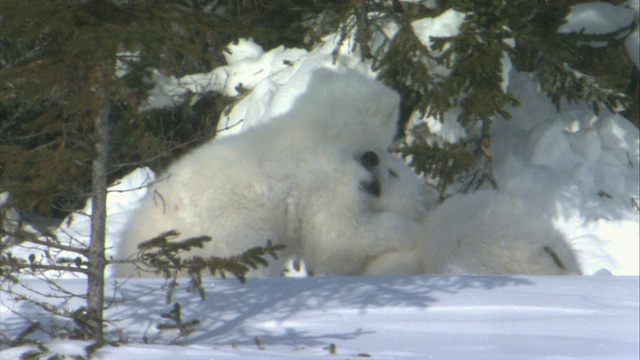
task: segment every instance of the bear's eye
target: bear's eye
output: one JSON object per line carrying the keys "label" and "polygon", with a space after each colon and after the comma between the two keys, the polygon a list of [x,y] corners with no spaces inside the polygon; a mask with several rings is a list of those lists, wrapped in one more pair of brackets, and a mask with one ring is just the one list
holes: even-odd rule
{"label": "bear's eye", "polygon": [[360,159],[361,163],[365,168],[370,169],[378,166],[380,161],[379,157],[376,153],[372,151],[368,151],[362,155]]}
{"label": "bear's eye", "polygon": [[388,169],[389,174],[394,177],[397,178],[399,178],[398,174],[394,171],[392,169]]}

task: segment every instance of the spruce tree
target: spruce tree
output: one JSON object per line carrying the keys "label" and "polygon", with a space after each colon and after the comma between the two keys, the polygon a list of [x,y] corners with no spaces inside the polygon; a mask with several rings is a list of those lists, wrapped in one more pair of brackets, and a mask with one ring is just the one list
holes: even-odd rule
{"label": "spruce tree", "polygon": [[[141,119],[137,106],[146,96],[150,70],[162,69],[172,76],[209,68],[221,54],[213,49],[220,49],[236,36],[235,27],[227,18],[203,9],[201,2],[169,1],[165,2],[141,1],[126,3],[102,0],[80,2],[50,1],[3,1],[0,9],[2,28],[0,59],[0,108],[4,117],[0,129],[0,185],[18,198],[42,203],[13,203],[35,211],[42,204],[41,214],[50,214],[57,209],[61,215],[74,209],[64,206],[65,197],[81,199],[88,193],[92,200],[91,236],[89,245],[61,244],[53,234],[27,232],[19,223],[15,228],[7,229],[4,217],[6,203],[0,213],[0,274],[2,283],[19,283],[22,272],[42,276],[54,288],[60,289],[46,273],[50,270],[84,274],[88,280],[86,306],[66,315],[79,327],[70,336],[95,340],[98,347],[104,343],[103,325],[105,256],[106,198],[109,178],[118,175],[120,167],[111,165],[110,142],[114,138],[119,145],[144,142],[145,127],[134,124]],[[207,267],[212,274],[229,272],[242,279],[249,268],[267,264],[262,254],[274,255],[281,247],[268,245],[266,249],[257,248],[230,260],[216,258],[217,264],[205,263],[193,271],[193,278],[198,280],[203,267]],[[30,253],[28,260],[13,258],[6,248],[23,242],[45,247],[41,254]],[[200,129],[183,129],[186,125],[171,117],[170,132],[186,132],[187,139]],[[76,258],[58,258],[49,251],[70,251]],[[166,132],[159,132],[153,140],[165,136]],[[128,146],[115,155],[127,154]],[[63,200],[55,203],[61,192]],[[130,162],[130,168],[141,162]],[[173,142],[171,146],[187,146]]]}
{"label": "spruce tree", "polygon": [[[370,60],[381,79],[400,92],[409,108],[404,110],[405,119],[414,110],[422,116],[435,118],[439,122],[456,121],[466,130],[468,137],[454,144],[429,142],[421,133],[414,133],[414,142],[400,149],[403,156],[411,158],[411,166],[420,173],[434,180],[443,197],[452,184],[460,184],[459,191],[470,191],[488,183],[495,188],[499,186],[492,175],[490,131],[492,120],[497,116],[509,119],[508,106],[518,106],[520,102],[503,88],[503,58],[507,57],[517,70],[532,73],[542,88],[559,110],[563,102],[585,102],[598,114],[602,106],[614,111],[631,107],[631,94],[629,73],[637,74],[637,69],[628,61],[594,71],[582,61],[599,52],[602,59],[613,49],[620,48],[624,39],[636,26],[636,22],[626,25],[609,34],[594,35],[557,33],[569,10],[569,5],[587,1],[567,1],[557,2],[514,0],[456,0],[431,2],[429,6],[397,2],[354,2],[341,27],[341,40],[354,39],[362,58]],[[426,45],[414,28],[415,24],[425,18],[435,18],[451,10],[465,15],[457,34],[449,37],[430,37],[431,45]],[[605,42],[609,46],[599,51],[585,45],[592,41]],[[391,36],[381,29],[397,29]]]}
{"label": "spruce tree", "polygon": [[[187,74],[206,72],[225,64],[223,50],[231,42],[243,37],[251,37],[267,49],[280,45],[305,47],[318,36],[306,29],[316,24],[314,14],[337,11],[345,6],[342,0],[319,5],[314,0],[300,0],[293,7],[288,0],[263,2],[230,0],[166,1],[38,1],[25,3],[17,0],[0,2],[1,27],[0,38],[0,167],[0,189],[12,193],[12,204],[19,209],[50,217],[63,218],[71,211],[82,207],[91,190],[90,174],[93,142],[88,139],[92,126],[88,111],[95,111],[91,97],[91,69],[99,61],[106,63],[111,139],[109,181],[117,179],[139,166],[146,165],[159,172],[176,157],[214,136],[219,115],[231,101],[218,94],[201,94],[176,106],[144,111],[139,109],[152,85],[152,72],[157,70],[165,76],[181,77]],[[326,16],[332,25],[334,16]]]}

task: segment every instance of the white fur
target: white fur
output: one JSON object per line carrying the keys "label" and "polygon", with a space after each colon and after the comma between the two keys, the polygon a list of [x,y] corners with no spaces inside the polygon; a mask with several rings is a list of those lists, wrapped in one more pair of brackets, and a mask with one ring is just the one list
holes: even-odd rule
{"label": "white fur", "polygon": [[[316,273],[345,274],[360,273],[368,260],[389,252],[414,250],[422,227],[409,216],[418,211],[422,216],[424,196],[411,196],[411,190],[393,186],[395,181],[417,187],[423,186],[409,168],[385,155],[381,165],[389,164],[404,176],[410,173],[413,179],[397,178],[380,180],[389,195],[398,199],[371,196],[359,189],[360,182],[373,176],[358,161],[358,155],[373,149],[384,149],[390,146],[396,131],[399,98],[396,93],[379,83],[352,72],[337,74],[324,69],[314,73],[306,92],[298,98],[288,113],[238,135],[210,142],[196,149],[173,164],[151,188],[125,230],[118,257],[125,258],[135,253],[139,243],[171,229],[178,230],[181,239],[208,234],[213,240],[191,254],[203,256],[232,256],[254,246],[264,245],[268,239],[288,246],[281,261],[256,271],[252,275],[279,275],[285,259],[302,253],[308,268]],[[116,276],[136,275],[131,267],[118,266]]]}
{"label": "white fur", "polygon": [[[578,274],[579,270],[574,254],[544,216],[531,211],[524,201],[493,192],[483,192],[455,197],[436,207],[436,195],[402,161],[387,152],[395,133],[399,100],[397,94],[379,83],[352,72],[337,74],[324,69],[314,74],[307,90],[296,101],[288,113],[238,135],[216,140],[202,146],[176,162],[151,188],[125,230],[119,253],[120,259],[134,254],[139,243],[171,229],[181,232],[180,239],[208,234],[213,240],[191,254],[207,257],[236,255],[251,247],[263,245],[269,240],[287,245],[286,252],[268,268],[260,268],[251,275],[279,275],[285,262],[294,257],[303,258],[308,270],[317,274],[378,274],[463,273],[516,274]],[[376,166],[363,166],[361,156],[371,150],[377,154],[379,162]],[[379,194],[364,191],[362,183],[378,181]],[[116,276],[137,275],[131,267],[121,266],[116,269]],[[552,250],[565,269],[561,269],[545,247]]]}
{"label": "white fur", "polygon": [[[417,257],[416,248],[420,242],[425,241],[423,223],[429,211],[436,206],[438,199],[438,193],[432,188],[427,187],[423,179],[418,177],[402,160],[384,151],[376,151],[380,159],[380,165],[371,171],[381,183],[381,193],[380,197],[370,196],[366,199],[367,203],[366,208],[379,215],[374,217],[374,221],[380,222],[380,227],[389,227],[378,230],[382,242],[388,245],[385,251],[379,252],[379,256],[369,257],[361,272],[368,275],[393,274],[420,274],[422,271]],[[389,222],[385,223],[386,217],[390,217]]]}
{"label": "white fur", "polygon": [[[386,273],[384,269],[369,270],[369,262],[389,254],[414,252],[423,235],[422,221],[429,208],[435,204],[436,195],[416,175],[404,162],[384,151],[376,151],[380,160],[380,164],[371,170],[371,175],[380,181],[380,195],[376,196],[362,191],[353,192],[352,177],[340,177],[345,183],[337,185],[332,192],[320,197],[307,216],[303,217],[303,230],[302,244],[306,265],[317,274],[339,274]],[[353,221],[356,226],[333,226],[343,223],[347,219]],[[390,170],[395,174],[390,176]]]}
{"label": "white fur", "polygon": [[381,212],[390,212],[405,216],[417,222],[422,223],[429,210],[436,206],[438,199],[438,192],[434,189],[425,185],[424,179],[418,177],[412,169],[408,167],[404,161],[397,157],[392,155],[385,151],[380,150],[376,152],[380,159],[380,165],[373,170],[373,174],[380,180],[382,193],[380,197],[370,197],[367,205],[371,210]]}
{"label": "white fur", "polygon": [[[417,255],[424,273],[518,274],[547,275],[579,274],[579,269],[575,256],[560,234],[552,228],[551,223],[543,214],[535,213],[526,205],[526,201],[489,191],[484,191],[468,195],[451,198],[430,213],[425,224],[425,241],[420,242]],[[544,250],[545,246],[554,253],[565,269],[560,268],[549,252]]]}

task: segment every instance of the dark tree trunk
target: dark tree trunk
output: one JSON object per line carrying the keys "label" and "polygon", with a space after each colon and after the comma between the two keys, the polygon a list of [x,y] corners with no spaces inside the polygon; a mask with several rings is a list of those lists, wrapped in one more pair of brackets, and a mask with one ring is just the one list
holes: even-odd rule
{"label": "dark tree trunk", "polygon": [[90,264],[88,280],[87,307],[88,325],[94,339],[98,341],[103,341],[104,280],[105,265],[106,204],[109,144],[109,119],[110,107],[105,91],[104,73],[98,69],[95,93],[99,110],[94,119],[95,157],[92,163],[92,211],[91,234],[88,255]]}

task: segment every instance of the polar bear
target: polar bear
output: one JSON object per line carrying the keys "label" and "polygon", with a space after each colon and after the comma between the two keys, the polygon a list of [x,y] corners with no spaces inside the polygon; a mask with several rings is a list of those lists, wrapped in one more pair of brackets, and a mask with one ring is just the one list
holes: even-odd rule
{"label": "polar bear", "polygon": [[549,219],[542,214],[537,213],[527,206],[527,201],[512,195],[499,193],[494,191],[480,191],[475,193],[451,198],[431,212],[425,222],[425,241],[420,242],[417,253],[422,271],[429,274],[440,273],[562,275],[580,274],[580,269],[575,255],[561,234],[554,230]]}
{"label": "polar bear", "polygon": [[[369,150],[360,156],[360,162],[370,175],[366,180],[360,182],[359,188],[366,196],[354,192],[350,185],[336,187],[336,190],[322,197],[317,205],[311,209],[312,216],[305,216],[302,224],[303,230],[302,245],[305,264],[314,274],[386,274],[385,269],[370,267],[369,263],[381,257],[398,253],[415,252],[418,242],[422,240],[424,231],[422,223],[427,213],[437,202],[438,194],[434,189],[430,188],[400,159],[383,150]],[[350,217],[358,226],[335,229],[325,224],[339,223]],[[411,269],[395,270],[388,273],[416,273]],[[341,194],[340,189],[348,190]],[[347,182],[352,179],[344,178]]]}
{"label": "polar bear", "polygon": [[418,222],[423,222],[429,210],[436,206],[438,202],[439,195],[435,188],[427,186],[423,178],[419,177],[404,161],[386,151],[378,149],[378,151],[372,150],[365,153],[360,157],[360,162],[372,175],[371,179],[361,183],[361,189],[375,196],[369,198],[368,207],[370,211],[387,212],[392,212],[406,216]]}
{"label": "polar bear", "polygon": [[[207,235],[213,238],[205,247],[191,252],[202,256],[229,256],[238,254],[251,247],[263,245],[269,240],[286,245],[286,253],[268,267],[255,270],[250,275],[276,276],[280,274],[285,261],[294,256],[303,257],[308,268],[319,274],[360,274],[368,260],[385,253],[415,249],[421,230],[420,223],[414,220],[414,211],[424,213],[425,196],[411,196],[409,188],[392,190],[395,179],[419,187],[414,173],[403,167],[383,150],[391,145],[396,134],[399,103],[398,94],[380,83],[352,71],[338,73],[328,70],[317,70],[312,76],[307,89],[294,103],[289,112],[237,135],[212,141],[196,149],[174,163],[151,187],[125,229],[118,251],[118,258],[126,258],[136,253],[138,244],[169,230],[176,230],[180,235],[179,239]],[[410,180],[388,176],[373,175],[376,171],[362,163],[362,155],[374,150],[378,151],[381,163],[389,165],[397,175],[412,175],[415,179]],[[130,265],[120,265],[115,270],[115,276],[138,275]],[[361,186],[372,181],[380,181],[381,191],[376,194]],[[387,195],[400,197],[391,200]]]}
{"label": "polar bear", "polygon": [[513,196],[492,191],[482,191],[472,194],[455,196],[430,210],[423,223],[422,236],[415,251],[388,252],[370,260],[363,271],[366,274],[510,274],[547,275],[579,275],[581,271],[575,254],[562,235],[553,229],[549,219],[528,207],[525,200]]}

